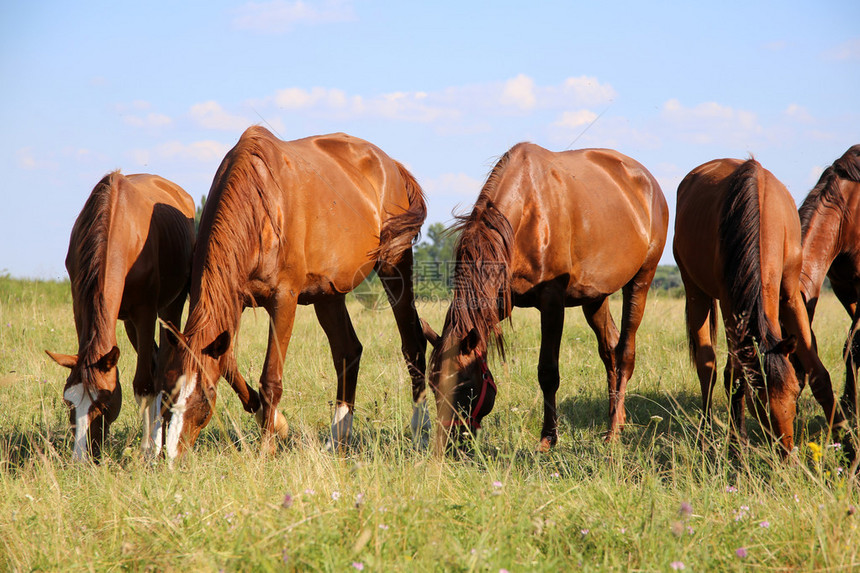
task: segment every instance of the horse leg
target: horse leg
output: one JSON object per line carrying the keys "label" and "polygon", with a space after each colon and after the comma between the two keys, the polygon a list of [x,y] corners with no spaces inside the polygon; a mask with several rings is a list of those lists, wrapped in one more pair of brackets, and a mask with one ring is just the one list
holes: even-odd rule
{"label": "horse leg", "polygon": [[558,419],[556,403],[556,395],[560,384],[559,365],[559,352],[564,323],[564,289],[557,283],[551,283],[541,290],[538,300],[538,307],[541,318],[541,342],[538,366],[538,379],[544,400],[544,419],[538,451],[547,452],[557,443],[558,435]]}
{"label": "horse leg", "polygon": [[[735,454],[739,453],[737,446],[746,444],[747,440],[744,411],[745,403],[746,383],[740,362],[734,357],[731,342],[727,340],[729,344],[729,353],[724,370],[724,384],[729,404],[729,444]],[[750,405],[755,408],[755,403]]]}
{"label": "horse leg", "polygon": [[315,303],[314,308],[319,322],[328,338],[337,375],[337,384],[336,407],[330,437],[325,446],[326,450],[339,450],[347,444],[352,425],[357,379],[362,351],[362,346],[355,332],[346,307],[345,296],[341,295],[324,301]]}
{"label": "horse leg", "polygon": [[136,342],[137,362],[133,383],[134,396],[137,403],[142,424],[141,451],[146,459],[151,459],[159,454],[162,446],[161,403],[161,393],[156,381],[156,359],[155,328],[156,319],[155,312],[140,311],[131,319],[132,325],[130,330],[127,323],[126,331],[134,330],[134,342]]}
{"label": "horse leg", "polygon": [[857,303],[858,296],[854,286],[831,281],[834,292],[842,305],[851,317],[852,321],[843,351],[843,357],[845,364],[845,382],[843,394],[839,403],[845,417],[852,419],[856,417],[857,407],[856,380],[858,365],[860,365],[860,336],[857,336],[857,331],[860,321],[860,307]]}
{"label": "horse leg", "polygon": [[620,336],[616,351],[617,386],[614,392],[610,394],[610,424],[607,439],[612,440],[619,436],[626,421],[625,403],[626,387],[635,367],[635,338],[644,314],[647,295],[652,280],[656,271],[656,260],[654,265],[641,268],[637,274],[623,288],[623,305]]}
{"label": "horse leg", "polygon": [[846,342],[843,350],[845,366],[845,385],[843,394],[840,400],[840,406],[846,418],[855,418],[857,411],[857,402],[856,381],[858,366],[860,363],[860,336],[858,336],[857,331],[860,326],[860,305],[858,305],[852,318],[852,322]]}
{"label": "horse leg", "polygon": [[[223,376],[239,398],[244,410],[249,413],[254,414],[258,425],[262,428],[265,421],[259,393],[249,386],[239,370],[233,349],[222,357]],[[289,437],[289,426],[283,414],[276,410],[274,414],[275,431],[280,438],[285,439]]]}
{"label": "horse leg", "polygon": [[[275,295],[274,299],[265,306],[270,316],[270,327],[266,354],[260,380],[261,417],[262,445],[261,450],[264,454],[273,452],[275,447],[273,437],[277,430],[277,407],[283,392],[282,380],[284,359],[289,343],[294,322],[297,304],[297,297],[285,289]],[[234,365],[231,377],[239,372],[235,367],[235,358],[232,358]]]}
{"label": "horse leg", "polygon": [[[797,338],[796,355],[805,372],[809,373],[809,384],[814,397],[822,407],[829,426],[841,427],[843,422],[842,414],[836,410],[836,404],[829,373],[820,360],[815,348],[805,306],[799,291],[780,303],[780,317],[787,332]],[[777,396],[777,400],[793,400],[795,403],[800,390],[798,386],[797,388],[784,388],[781,396]],[[787,406],[778,406],[777,410],[793,410],[797,405]],[[776,411],[771,404],[771,412]]]}
{"label": "horse leg", "polygon": [[686,321],[691,353],[691,357],[694,361],[700,383],[704,421],[709,425],[712,421],[712,409],[713,391],[716,384],[716,358],[711,326],[717,318],[712,313],[716,312],[715,300],[689,281],[685,281],[686,300],[685,307]]}
{"label": "horse leg", "polygon": [[[596,335],[598,346],[598,352],[606,370],[608,393],[610,400],[617,386],[617,369],[615,353],[619,338],[619,333],[609,310],[609,297],[584,304],[582,310],[587,322]],[[612,438],[607,434],[607,441]]]}
{"label": "horse leg", "polygon": [[377,266],[377,273],[381,280],[393,312],[401,340],[401,352],[406,362],[412,385],[413,411],[411,422],[413,444],[416,449],[425,450],[429,444],[431,425],[426,398],[425,363],[426,343],[415,306],[412,279],[413,258],[411,250],[406,250],[399,264],[392,266],[381,263]]}

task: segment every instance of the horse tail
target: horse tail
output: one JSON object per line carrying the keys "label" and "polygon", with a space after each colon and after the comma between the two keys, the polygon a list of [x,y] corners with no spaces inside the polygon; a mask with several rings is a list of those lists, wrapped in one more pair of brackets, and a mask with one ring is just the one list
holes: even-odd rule
{"label": "horse tail", "polygon": [[424,192],[412,174],[400,163],[395,161],[407,195],[409,205],[406,210],[387,219],[384,223],[380,232],[380,246],[370,252],[371,258],[393,265],[398,263],[406,252],[418,238],[422,226],[427,214]]}
{"label": "horse tail", "polygon": [[738,167],[728,179],[728,193],[722,208],[719,228],[720,248],[723,260],[723,276],[729,287],[729,298],[734,312],[736,351],[742,363],[753,366],[752,381],[757,384],[760,380],[759,360],[764,366],[764,374],[772,383],[780,383],[785,378],[784,371],[789,365],[784,355],[770,352],[780,341],[772,332],[764,308],[760,239],[761,235],[761,220],[758,179],[762,166],[753,159],[749,159]]}

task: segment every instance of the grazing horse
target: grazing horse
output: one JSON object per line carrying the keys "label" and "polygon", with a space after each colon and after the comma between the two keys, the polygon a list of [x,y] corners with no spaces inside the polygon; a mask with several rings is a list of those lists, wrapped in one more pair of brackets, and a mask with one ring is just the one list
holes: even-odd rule
{"label": "grazing horse", "polygon": [[[168,457],[174,459],[192,445],[213,414],[217,382],[222,373],[238,393],[246,412],[257,412],[262,428],[265,452],[273,447],[273,431],[281,432],[284,422],[276,409],[282,394],[282,370],[298,304],[313,304],[318,319],[328,339],[337,376],[337,402],[329,447],[344,445],[351,430],[361,347],[347,312],[345,298],[374,268],[381,278],[396,318],[413,390],[413,426],[420,442],[429,432],[429,418],[426,412],[424,369],[425,342],[413,300],[411,246],[425,218],[426,208],[421,187],[403,166],[370,143],[345,134],[322,135],[284,143],[261,126],[251,126],[224,158],[214,179],[201,219],[198,244],[193,258],[189,314],[180,345],[167,372],[166,385],[172,396],[165,446]],[[247,386],[237,369],[232,347],[244,307],[263,306],[270,316],[270,333],[258,394]]]}
{"label": "grazing horse", "polygon": [[[606,370],[609,395],[609,429],[606,440],[617,438],[625,423],[624,393],[634,368],[636,332],[644,314],[646,297],[665,244],[669,210],[657,181],[640,163],[613,150],[598,149],[552,152],[531,143],[519,143],[505,153],[492,170],[469,216],[461,217],[455,228],[460,234],[456,250],[453,297],[440,337],[425,325],[425,334],[434,347],[430,360],[430,382],[435,391],[440,425],[437,446],[444,448],[455,426],[459,434],[480,428],[481,419],[491,411],[497,391],[485,359],[490,339],[504,357],[504,344],[500,322],[509,317],[513,306],[538,308],[541,316],[541,344],[537,373],[544,400],[544,418],[539,449],[547,452],[558,440],[556,395],[560,380],[558,363],[565,307],[582,306],[585,317],[597,336],[598,350]],[[621,289],[624,297],[620,335],[610,313],[609,295]]]}
{"label": "grazing horse", "polygon": [[65,264],[71,280],[74,316],[78,339],[78,355],[64,355],[47,351],[52,359],[71,370],[62,397],[71,408],[70,419],[75,429],[74,457],[84,459],[90,450],[97,460],[110,425],[120,413],[121,393],[117,363],[119,355],[116,338],[116,322],[123,319],[127,335],[138,356],[133,386],[143,423],[142,450],[146,456],[156,455],[161,449],[161,392],[156,371],[166,360],[168,350],[163,330],[159,349],[154,342],[156,318],[179,323],[188,290],[194,238],[194,203],[188,194],[176,184],[154,175],[142,174],[124,176],[117,171],[107,175],[95,186],[74,225]]}
{"label": "grazing horse", "polygon": [[[799,286],[802,258],[800,224],[792,197],[784,186],[755,160],[721,159],[708,162],[694,169],[683,179],[678,188],[674,243],[674,253],[686,290],[686,318],[690,355],[700,379],[705,420],[710,420],[712,394],[716,379],[714,345],[717,327],[717,301],[722,312],[730,354],[724,372],[724,384],[729,397],[732,440],[745,437],[744,395],[765,429],[781,442],[781,455],[787,455],[795,445],[793,425],[800,388],[798,379],[787,356],[796,349],[797,357],[811,377],[812,393],[824,409],[829,424],[834,420],[835,404],[829,375],[814,350],[808,321]],[[771,411],[768,425],[765,405]],[[788,335],[785,339],[781,324]]]}
{"label": "grazing horse", "polygon": [[825,275],[830,279],[834,292],[852,319],[844,354],[846,367],[844,392],[840,404],[846,416],[856,417],[857,407],[856,381],[857,369],[860,364],[860,337],[855,336],[860,320],[860,231],[860,145],[854,145],[823,172],[817,184],[807,196],[799,210],[802,233],[803,255],[800,285],[811,324]]}

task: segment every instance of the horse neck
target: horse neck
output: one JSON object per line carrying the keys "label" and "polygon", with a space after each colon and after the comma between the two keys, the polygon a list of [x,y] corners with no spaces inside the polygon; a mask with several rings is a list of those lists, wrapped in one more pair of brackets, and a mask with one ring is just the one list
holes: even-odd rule
{"label": "horse neck", "polygon": [[121,291],[119,296],[111,296],[100,289],[92,298],[75,296],[73,303],[75,320],[78,337],[78,354],[81,360],[87,362],[93,362],[108,352],[111,348],[117,344],[116,335],[116,324],[119,312]]}
{"label": "horse neck", "polygon": [[79,342],[78,355],[83,360],[98,359],[116,344],[115,328],[122,300],[125,274],[123,253],[112,252],[111,232],[116,194],[114,173],[105,177],[95,188],[75,226],[70,251],[74,248],[76,253],[71,267],[67,257],[67,264],[72,279],[73,307]]}
{"label": "horse neck", "polygon": [[829,209],[819,206],[803,230],[803,261],[801,275],[801,291],[807,304],[818,298],[826,275],[833,261],[843,249],[843,238],[842,234],[843,214],[835,209]]}

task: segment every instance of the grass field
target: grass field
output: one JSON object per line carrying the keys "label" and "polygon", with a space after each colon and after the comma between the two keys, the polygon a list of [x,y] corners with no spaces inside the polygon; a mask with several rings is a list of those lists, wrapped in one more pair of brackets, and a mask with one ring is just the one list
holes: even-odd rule
{"label": "grass field", "polygon": [[[291,424],[292,437],[270,458],[258,454],[259,430],[225,383],[220,384],[217,413],[193,450],[175,469],[144,464],[138,457],[139,429],[130,384],[135,357],[123,332],[119,333],[125,406],[113,429],[102,465],[72,464],[68,417],[60,395],[66,372],[47,358],[44,348],[73,354],[76,347],[68,285],[1,279],[0,295],[0,570],[106,570],[535,571],[731,571],[735,570],[832,571],[860,568],[860,498],[857,479],[821,433],[823,418],[807,389],[800,398],[797,439],[801,461],[790,466],[779,462],[750,418],[751,444],[740,461],[727,457],[723,433],[705,453],[697,444],[695,429],[700,403],[698,383],[687,358],[683,326],[683,299],[651,297],[638,340],[637,365],[627,401],[629,423],[620,444],[603,444],[607,413],[605,379],[593,336],[578,309],[568,309],[562,346],[561,429],[557,449],[546,455],[535,454],[543,411],[536,376],[539,324],[537,311],[517,308],[507,329],[508,361],[490,360],[500,391],[494,412],[486,419],[472,460],[441,459],[411,450],[408,426],[411,410],[409,384],[391,313],[351,303],[351,314],[364,348],[352,447],[344,456],[320,452],[329,425],[335,389],[334,371],[325,338],[310,308],[300,308],[286,362],[281,410]],[[823,359],[841,393],[841,349],[849,320],[831,295],[821,301],[815,323]],[[263,358],[267,321],[263,312],[246,311],[237,345],[241,371],[256,382]],[[441,303],[421,303],[419,313],[439,329],[445,309]],[[717,392],[717,419],[726,421],[726,398]]]}

